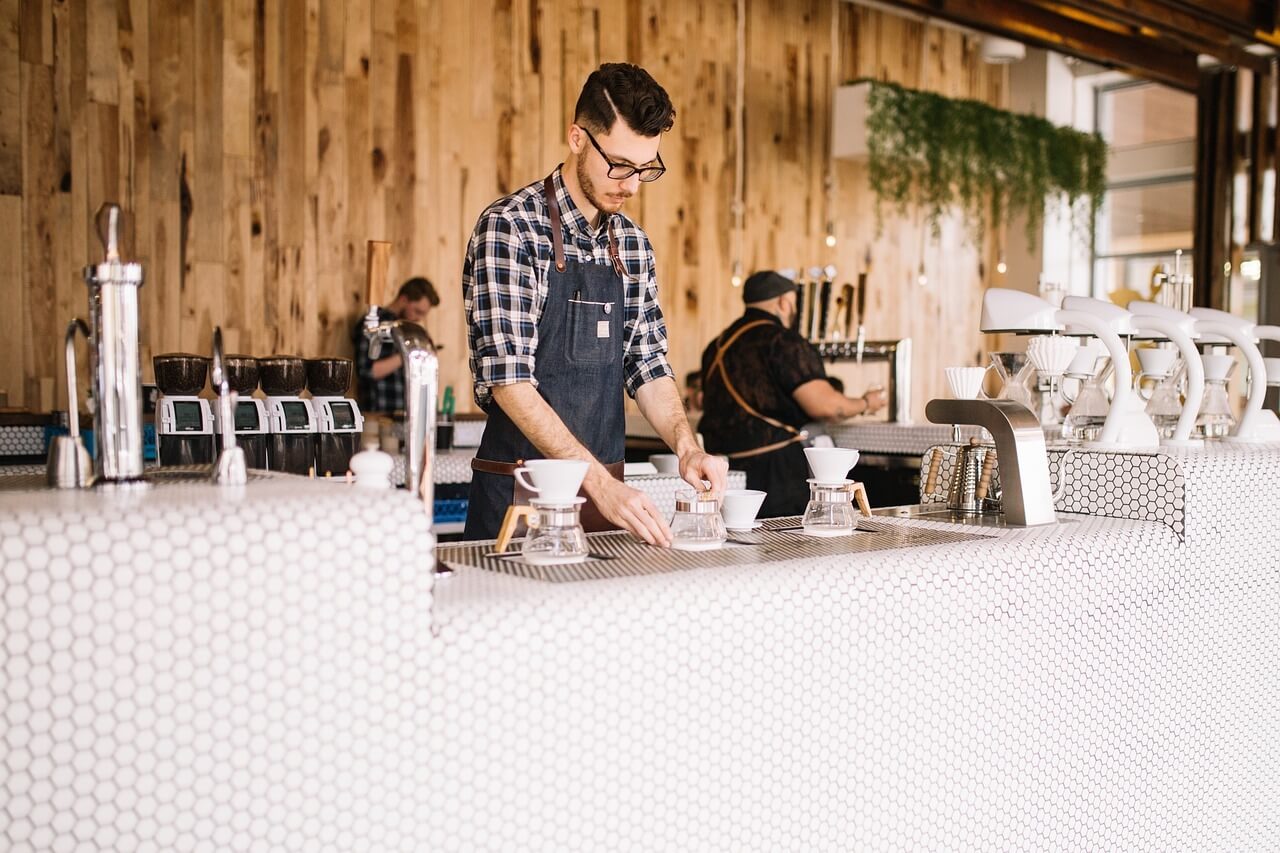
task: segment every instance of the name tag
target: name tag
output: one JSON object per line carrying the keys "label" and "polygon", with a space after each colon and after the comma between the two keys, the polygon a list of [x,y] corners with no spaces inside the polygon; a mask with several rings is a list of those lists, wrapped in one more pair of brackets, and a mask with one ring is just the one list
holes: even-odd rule
{"label": "name tag", "polygon": [[610,335],[610,326],[609,321],[598,321],[596,332],[597,338],[608,338]]}

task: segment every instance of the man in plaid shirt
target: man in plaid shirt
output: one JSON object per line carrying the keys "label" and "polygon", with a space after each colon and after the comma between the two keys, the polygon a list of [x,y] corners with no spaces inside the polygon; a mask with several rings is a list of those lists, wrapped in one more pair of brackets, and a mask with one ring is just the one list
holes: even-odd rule
{"label": "man in plaid shirt", "polygon": [[511,471],[520,461],[541,458],[585,460],[590,464],[582,488],[606,527],[623,527],[651,544],[670,545],[670,529],[650,499],[621,482],[624,434],[623,391],[634,398],[642,414],[680,458],[681,477],[697,488],[723,491],[728,464],[703,452],[689,427],[667,358],[666,328],[658,303],[654,253],[646,234],[620,210],[643,182],[655,180],[666,170],[658,153],[660,134],[671,128],[675,114],[667,94],[643,68],[623,63],[604,64],[586,80],[567,134],[568,158],[551,175],[491,204],[480,216],[467,249],[462,279],[475,398],[490,417],[474,462],[466,538],[492,538],[515,494]]}
{"label": "man in plaid shirt", "polygon": [[[358,403],[363,413],[402,413],[405,407],[403,360],[399,352],[391,352],[375,361],[369,357],[363,317],[353,326],[352,337],[355,357]],[[424,277],[414,277],[404,282],[399,290],[396,298],[389,307],[378,306],[379,322],[402,319],[425,327],[427,317],[431,309],[439,305],[439,297],[432,283]]]}

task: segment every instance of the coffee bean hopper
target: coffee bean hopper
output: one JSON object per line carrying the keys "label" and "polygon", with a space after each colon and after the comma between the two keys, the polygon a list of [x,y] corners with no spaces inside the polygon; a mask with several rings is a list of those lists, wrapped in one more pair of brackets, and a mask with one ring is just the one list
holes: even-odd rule
{"label": "coffee bean hopper", "polygon": [[307,383],[316,422],[315,470],[318,476],[343,476],[347,471],[351,457],[358,451],[364,420],[355,401],[345,396],[350,382],[352,361],[345,358],[319,358],[305,360]]}
{"label": "coffee bean hopper", "polygon": [[161,394],[156,404],[155,415],[159,463],[163,466],[212,464],[214,457],[214,421],[209,401],[198,396],[205,384],[208,367],[207,357],[186,353],[170,353],[153,356],[154,378]]}
{"label": "coffee bean hopper", "polygon": [[303,475],[311,473],[314,463],[316,420],[310,401],[299,396],[306,386],[306,374],[303,358],[291,356],[273,356],[258,360],[260,385],[267,396],[265,401],[269,432],[267,444],[267,459],[270,470]]}

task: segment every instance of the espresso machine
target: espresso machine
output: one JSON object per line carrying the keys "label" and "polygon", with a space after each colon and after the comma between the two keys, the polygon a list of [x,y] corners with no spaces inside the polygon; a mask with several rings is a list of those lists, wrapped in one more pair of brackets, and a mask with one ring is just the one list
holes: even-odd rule
{"label": "espresso machine", "polygon": [[310,401],[299,396],[306,386],[306,374],[303,358],[291,356],[273,356],[259,359],[259,381],[267,397],[265,402],[269,427],[268,446],[268,466],[271,470],[304,475],[313,472],[316,420]]}
{"label": "espresso machine", "polygon": [[161,392],[155,408],[158,459],[161,466],[213,464],[214,456],[214,421],[209,401],[198,396],[205,384],[209,360],[202,356],[186,353],[170,353],[153,356],[153,365],[156,383]]}
{"label": "espresso machine", "polygon": [[315,470],[318,476],[343,476],[347,471],[351,457],[358,451],[364,420],[355,401],[345,396],[350,381],[352,361],[345,358],[320,358],[305,360],[307,383],[316,424],[315,447]]}
{"label": "espresso machine", "polygon": [[[228,355],[223,360],[223,367],[229,388],[238,395],[232,418],[237,446],[243,448],[247,467],[257,469],[268,468],[267,448],[269,433],[269,422],[266,403],[262,400],[252,396],[259,383],[258,359],[244,355]],[[216,408],[214,414],[214,431],[220,437],[224,427]],[[215,394],[220,390],[215,386]]]}

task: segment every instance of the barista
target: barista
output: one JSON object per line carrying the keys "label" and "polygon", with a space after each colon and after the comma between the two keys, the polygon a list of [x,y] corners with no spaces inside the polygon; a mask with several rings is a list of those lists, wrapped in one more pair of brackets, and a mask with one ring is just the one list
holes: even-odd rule
{"label": "barista", "polygon": [[590,504],[582,516],[587,529],[625,528],[650,544],[670,545],[669,527],[647,495],[621,482],[624,452],[624,388],[663,440],[679,455],[681,476],[696,487],[723,490],[728,464],[701,451],[690,428],[667,359],[666,327],[657,301],[656,264],[648,237],[621,209],[642,183],[656,180],[666,171],[658,152],[660,135],[672,127],[675,113],[667,94],[642,67],[612,62],[591,73],[582,89],[568,133],[567,161],[545,178],[494,202],[481,214],[467,248],[463,274],[464,304],[476,401],[489,415],[473,469],[465,538],[493,538],[515,494],[512,472],[520,461],[535,458],[583,459],[591,463],[583,485]]}
{"label": "barista", "polygon": [[833,386],[814,347],[791,328],[796,310],[796,284],[773,270],[752,274],[743,285],[744,313],[707,347],[702,357],[704,411],[699,426],[708,452],[726,454],[747,475],[747,487],[768,492],[760,517],[802,514],[808,499],[807,464],[803,451],[808,436],[801,428],[810,421],[838,421],[884,408],[885,394],[875,387],[860,397],[847,397]]}

